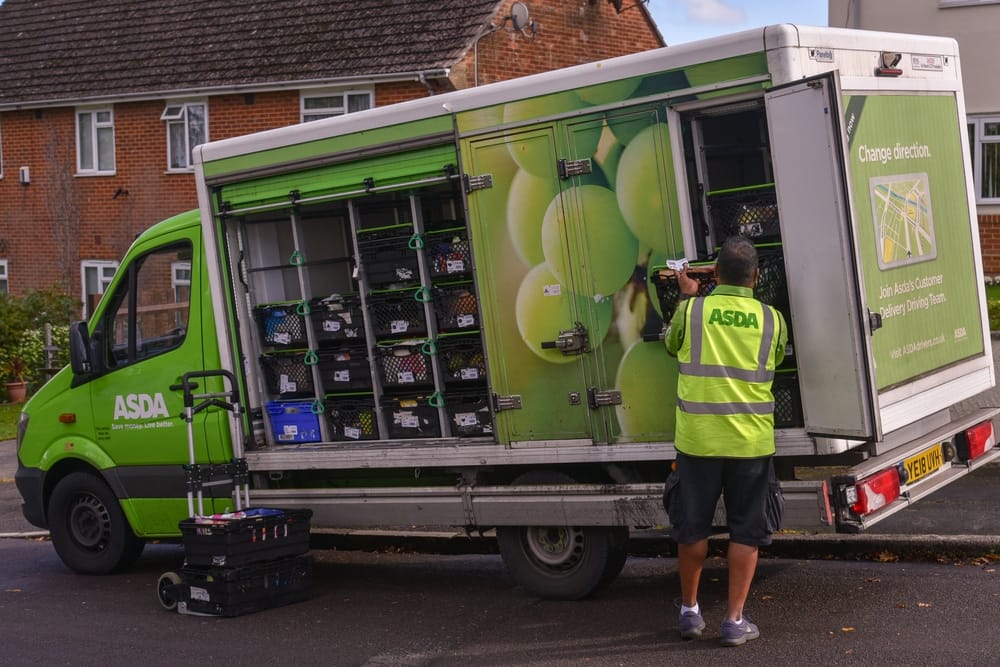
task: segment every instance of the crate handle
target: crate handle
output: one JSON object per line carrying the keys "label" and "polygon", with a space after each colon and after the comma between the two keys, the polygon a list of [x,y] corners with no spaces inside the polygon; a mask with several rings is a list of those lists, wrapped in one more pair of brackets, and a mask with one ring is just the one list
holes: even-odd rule
{"label": "crate handle", "polygon": [[411,250],[419,250],[424,248],[424,240],[422,236],[418,233],[414,233],[410,238],[408,242],[408,248]]}
{"label": "crate handle", "polygon": [[302,254],[299,250],[295,250],[291,255],[289,259],[289,264],[293,266],[299,266],[303,264],[304,258]]}
{"label": "crate handle", "polygon": [[310,409],[312,414],[317,415],[323,414],[325,410],[325,406],[319,399],[315,399],[312,403]]}
{"label": "crate handle", "polygon": [[433,339],[427,339],[423,344],[421,349],[424,354],[432,356],[437,354],[437,342]]}
{"label": "crate handle", "polygon": [[428,399],[428,405],[435,408],[439,408],[444,407],[445,403],[444,398],[441,392],[436,391],[432,393]]}
{"label": "crate handle", "polygon": [[304,300],[297,305],[296,310],[297,314],[304,316],[308,316],[311,311],[308,301]]}
{"label": "crate handle", "polygon": [[413,296],[415,300],[421,303],[429,303],[432,299],[430,289],[425,286],[422,286],[415,291]]}
{"label": "crate handle", "polygon": [[319,360],[318,355],[314,350],[310,349],[306,353],[303,360],[303,363],[308,366],[312,366],[317,364]]}

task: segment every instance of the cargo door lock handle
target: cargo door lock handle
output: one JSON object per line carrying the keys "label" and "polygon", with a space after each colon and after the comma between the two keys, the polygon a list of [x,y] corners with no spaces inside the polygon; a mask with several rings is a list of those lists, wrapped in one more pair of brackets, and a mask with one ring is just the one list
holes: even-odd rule
{"label": "cargo door lock handle", "polygon": [[573,329],[560,331],[558,338],[553,341],[544,341],[540,344],[543,349],[558,349],[565,355],[577,355],[589,352],[589,336],[588,332],[581,322],[577,321]]}

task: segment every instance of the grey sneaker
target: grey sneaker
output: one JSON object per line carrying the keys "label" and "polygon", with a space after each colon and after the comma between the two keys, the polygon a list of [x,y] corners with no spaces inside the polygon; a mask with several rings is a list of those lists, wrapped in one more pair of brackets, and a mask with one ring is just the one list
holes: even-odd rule
{"label": "grey sneaker", "polygon": [[679,629],[682,639],[687,640],[700,638],[705,627],[705,623],[701,614],[689,611],[680,615],[679,624]]}
{"label": "grey sneaker", "polygon": [[721,628],[721,644],[724,646],[738,646],[743,644],[750,640],[757,639],[760,634],[756,625],[752,623],[744,616],[740,622],[728,620],[723,621]]}

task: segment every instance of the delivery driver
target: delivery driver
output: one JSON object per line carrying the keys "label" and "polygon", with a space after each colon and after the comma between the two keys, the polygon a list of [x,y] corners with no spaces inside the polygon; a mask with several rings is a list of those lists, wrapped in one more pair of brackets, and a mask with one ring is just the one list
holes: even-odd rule
{"label": "delivery driver", "polygon": [[716,289],[707,297],[687,299],[697,294],[698,284],[683,268],[677,278],[682,298],[672,319],[666,341],[667,351],[679,361],[676,416],[676,471],[668,477],[664,500],[678,547],[681,592],[680,633],[685,640],[700,637],[705,626],[697,596],[714,513],[720,494],[724,497],[730,540],[728,548],[728,606],[721,628],[722,645],[738,646],[759,636],[758,628],[742,615],[755,571],[759,546],[769,544],[772,536],[764,512],[769,483],[773,478],[772,457],[775,452],[772,385],[775,366],[782,361],[787,337],[786,326],[780,312],[754,298],[753,290],[759,274],[757,253],[752,243],[744,237],[730,237],[722,246],[715,266]]}

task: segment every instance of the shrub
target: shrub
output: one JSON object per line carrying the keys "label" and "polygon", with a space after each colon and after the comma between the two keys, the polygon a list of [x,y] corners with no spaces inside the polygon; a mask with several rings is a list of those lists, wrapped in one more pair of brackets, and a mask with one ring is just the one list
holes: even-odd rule
{"label": "shrub", "polygon": [[4,294],[0,296],[0,368],[11,368],[19,359],[26,368],[23,372],[25,380],[35,385],[44,378],[41,369],[46,367],[44,329],[46,324],[52,325],[52,345],[59,348],[52,362],[52,367],[59,367],[65,364],[68,358],[68,324],[79,311],[79,303],[55,288],[33,291],[19,298]]}

